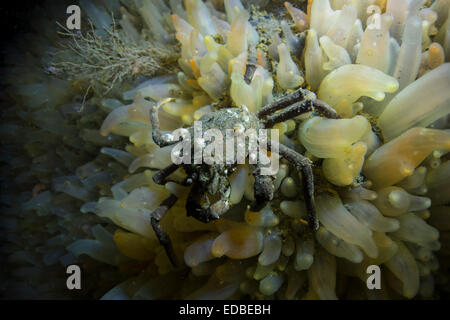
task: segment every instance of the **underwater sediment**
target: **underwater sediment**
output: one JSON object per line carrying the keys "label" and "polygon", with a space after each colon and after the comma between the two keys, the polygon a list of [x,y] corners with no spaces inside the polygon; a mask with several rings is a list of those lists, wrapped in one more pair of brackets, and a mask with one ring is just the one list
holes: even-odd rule
{"label": "underwater sediment", "polygon": [[[8,102],[2,110],[2,178],[1,253],[8,271],[2,275],[2,296],[23,298],[72,297],[65,287],[65,265],[80,264],[86,279],[81,298],[128,299],[447,299],[450,291],[450,122],[450,0],[317,0],[311,1],[170,0],[79,1],[83,16],[81,34],[64,29],[65,4],[53,5],[39,13],[38,33],[23,37],[6,58],[9,65],[2,83],[8,86]],[[320,225],[316,232],[309,231],[302,176],[294,165],[281,158],[279,171],[273,176],[274,198],[260,211],[250,211],[249,204],[255,200],[252,166],[240,164],[229,176],[231,209],[217,220],[205,224],[186,214],[186,202],[191,188],[171,182],[158,186],[151,177],[170,163],[172,146],[160,147],[153,141],[150,111],[157,102],[172,98],[160,107],[159,116],[163,131],[187,128],[206,114],[232,106],[256,113],[263,107],[303,87],[338,112],[339,118],[326,118],[313,111],[276,124],[282,144],[308,157],[313,164],[316,212]],[[174,267],[151,227],[152,212],[171,194],[179,198],[160,223],[170,237],[178,264]],[[367,289],[368,267],[374,265],[381,267],[381,290]],[[171,175],[174,180],[184,180],[188,175],[182,168]],[[248,64],[255,70],[248,79]]]}

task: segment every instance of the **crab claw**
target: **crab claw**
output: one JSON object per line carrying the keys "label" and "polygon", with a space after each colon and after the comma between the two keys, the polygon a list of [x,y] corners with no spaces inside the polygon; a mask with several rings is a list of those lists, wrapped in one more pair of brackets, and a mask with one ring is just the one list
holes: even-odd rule
{"label": "crab claw", "polygon": [[221,215],[227,212],[230,208],[230,204],[228,200],[219,200],[206,209],[202,208],[198,203],[191,201],[187,201],[186,206],[187,216],[191,216],[200,221],[204,223],[207,223],[211,221],[219,219]]}
{"label": "crab claw", "polygon": [[210,209],[206,209],[208,210],[201,210],[194,216],[193,214],[193,217],[200,221],[204,223],[207,223],[211,221],[216,220],[220,217],[217,216],[212,214]]}
{"label": "crab claw", "polygon": [[254,193],[255,201],[251,204],[250,210],[256,212],[260,211],[267,203],[273,199],[274,195],[274,187],[272,178],[269,176],[265,176],[257,175],[255,178],[254,189]]}

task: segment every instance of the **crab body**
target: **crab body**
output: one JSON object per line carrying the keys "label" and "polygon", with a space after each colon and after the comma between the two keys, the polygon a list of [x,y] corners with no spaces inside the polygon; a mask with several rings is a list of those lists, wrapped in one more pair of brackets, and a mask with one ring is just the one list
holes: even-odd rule
{"label": "crab body", "polygon": [[[193,160],[191,164],[183,164],[182,166],[188,176],[188,183],[193,184],[193,188],[196,192],[189,199],[187,206],[187,214],[193,216],[202,221],[206,222],[210,220],[219,218],[218,214],[209,215],[200,214],[201,211],[207,210],[211,202],[209,198],[226,199],[230,196],[230,185],[229,176],[235,171],[238,164],[236,160],[237,151],[233,143],[234,152],[233,161],[223,161],[223,163],[213,164],[195,164]],[[251,129],[258,131],[262,127],[259,120],[255,114],[243,108],[226,108],[203,115],[199,120],[203,131],[214,129],[220,131],[224,139],[223,146],[225,146],[225,137],[234,139],[235,136]],[[248,154],[248,141],[245,139],[245,158]],[[228,208],[229,204],[225,200],[222,204],[222,208]],[[195,136],[194,131],[194,127],[189,128],[191,136]],[[199,203],[204,200],[200,207],[194,204]],[[222,158],[226,158],[226,150]],[[192,144],[192,152],[195,148]]]}
{"label": "crab body", "polygon": [[[225,108],[205,114],[200,119],[202,132],[213,129],[219,132],[223,138],[232,134],[237,136],[253,129],[257,139],[261,140],[258,134],[261,129],[271,128],[276,124],[296,117],[301,114],[317,111],[326,117],[333,118],[338,118],[337,113],[332,108],[322,101],[318,100],[312,92],[304,89],[300,89],[264,107],[256,115],[245,108]],[[159,184],[166,184],[169,176],[180,167],[184,169],[188,176],[182,184],[192,186],[186,202],[186,214],[206,223],[219,218],[231,208],[230,199],[231,190],[229,176],[237,166],[237,152],[236,148],[231,162],[225,155],[226,160],[218,164],[194,163],[176,165],[172,164],[156,173],[153,177],[154,181]],[[284,145],[272,140],[266,136],[267,150],[271,151],[275,147],[275,152],[295,166],[302,176],[303,184],[303,196],[308,213],[308,223],[313,232],[317,230],[319,226],[315,213],[314,202],[314,187],[312,163],[309,159]],[[261,210],[274,196],[273,176],[261,174],[262,164],[258,158],[252,173],[255,179],[254,186],[254,200],[249,209],[255,211]],[[167,235],[161,228],[159,223],[162,218],[178,199],[172,193],[152,215],[152,225],[155,232],[173,264],[176,264],[170,241]],[[160,128],[157,110],[166,101],[161,101],[151,109],[150,113],[153,130],[153,140],[161,147],[177,143],[163,134]],[[186,130],[195,138],[191,144],[191,150],[195,151],[196,139],[196,123]],[[249,142],[244,134],[244,139],[240,143],[245,145],[245,159],[249,154]]]}

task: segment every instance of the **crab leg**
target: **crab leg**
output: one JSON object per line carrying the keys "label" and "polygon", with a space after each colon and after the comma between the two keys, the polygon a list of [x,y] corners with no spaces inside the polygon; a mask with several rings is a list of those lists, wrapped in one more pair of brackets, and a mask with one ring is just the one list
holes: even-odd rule
{"label": "crab leg", "polygon": [[173,248],[171,241],[169,237],[160,226],[160,222],[165,215],[169,210],[175,204],[178,199],[175,195],[171,194],[160,204],[160,206],[151,213],[151,224],[154,231],[160,243],[164,248],[171,263],[176,267],[177,265],[175,256]]}
{"label": "crab leg", "polygon": [[180,166],[181,165],[172,164],[160,170],[155,174],[153,176],[153,181],[157,184],[161,185],[165,185],[167,181],[166,178],[171,174],[177,170]]}
{"label": "crab leg", "polygon": [[[337,119],[340,117],[335,110],[325,102],[318,99],[312,99],[307,96],[314,97],[313,93],[308,90],[304,89],[298,89],[298,90],[272,103],[265,107],[261,108],[257,114],[257,117],[261,119],[262,118],[270,114],[273,114],[272,117],[278,115],[274,112],[295,104],[298,107],[297,103],[311,101],[313,109],[311,110],[303,112],[302,113],[308,112],[316,110],[322,115],[327,118]],[[287,118],[283,121],[299,115],[299,114],[292,113],[296,115]],[[293,110],[289,111],[293,113]]]}
{"label": "crab leg", "polygon": [[274,195],[274,191],[273,180],[271,176],[267,175],[261,175],[260,173],[261,169],[259,164],[253,172],[253,175],[255,179],[254,186],[254,193],[255,201],[250,205],[250,210],[256,212],[261,210],[268,202],[272,200]]}
{"label": "crab leg", "polygon": [[318,99],[315,99],[313,102],[314,109],[320,113],[318,114],[320,114],[327,118],[332,119],[339,119],[340,117],[334,109],[335,108],[333,108],[323,101]]}
{"label": "crab leg", "polygon": [[302,100],[304,100],[308,93],[308,91],[304,89],[298,89],[298,90],[276,101],[275,101],[268,105],[260,109],[256,117],[261,118],[269,114],[271,114],[277,111],[293,104]]}
{"label": "crab leg", "polygon": [[296,103],[290,106],[278,113],[275,113],[267,117],[263,122],[265,128],[270,128],[277,123],[286,121],[302,114],[313,111],[313,105],[311,100],[304,100],[304,101]]}
{"label": "crab leg", "polygon": [[164,135],[160,127],[160,123],[158,113],[160,106],[173,100],[173,98],[168,98],[158,102],[157,104],[152,106],[150,110],[150,118],[152,126],[152,137],[154,141],[159,147],[163,147],[177,143],[179,141],[174,141],[170,139],[170,135]]}
{"label": "crab leg", "polygon": [[[319,227],[319,222],[316,215],[314,201],[314,178],[312,168],[312,162],[306,157],[289,148],[282,144],[278,144],[278,148],[279,154],[293,164],[300,171],[302,176],[303,190],[303,195],[305,200],[308,217],[308,224],[312,231],[316,231]],[[270,141],[270,148],[277,142]]]}
{"label": "crab leg", "polygon": [[250,84],[254,74],[256,70],[256,66],[252,64],[247,64],[246,69],[245,76],[244,74],[244,79],[247,84]]}

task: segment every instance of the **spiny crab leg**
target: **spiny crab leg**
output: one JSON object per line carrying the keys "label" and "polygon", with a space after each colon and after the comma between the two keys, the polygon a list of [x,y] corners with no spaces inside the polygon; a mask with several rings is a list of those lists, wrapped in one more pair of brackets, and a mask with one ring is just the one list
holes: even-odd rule
{"label": "spiny crab leg", "polygon": [[303,100],[305,101],[298,102],[290,106],[278,113],[275,113],[267,117],[266,120],[262,120],[265,128],[270,128],[277,123],[283,122],[305,113],[313,111],[313,105],[311,100]]}
{"label": "spiny crab leg", "polygon": [[[303,194],[306,206],[308,217],[308,224],[313,232],[317,231],[319,227],[319,222],[317,218],[315,210],[314,197],[314,178],[312,168],[312,162],[306,157],[302,155],[282,144],[278,144],[278,148],[279,154],[291,163],[301,172],[302,178],[303,190]],[[270,140],[269,148],[272,148],[276,142]]]}
{"label": "spiny crab leg", "polygon": [[167,103],[176,100],[173,98],[167,98],[163,100],[158,102],[157,104],[152,106],[150,110],[150,118],[152,126],[152,136],[154,141],[159,147],[163,147],[177,143],[179,141],[174,141],[167,136],[163,134],[161,129],[160,127],[160,123],[158,113],[159,108],[163,105]]}
{"label": "spiny crab leg", "polygon": [[169,182],[166,179],[169,175],[176,171],[180,166],[181,165],[172,164],[160,170],[155,174],[153,176],[153,181],[157,184],[161,185],[165,185],[166,182]]}
{"label": "spiny crab leg", "polygon": [[333,108],[323,101],[316,99],[314,93],[308,90],[300,88],[296,91],[272,103],[267,106],[262,108],[258,111],[257,116],[260,119],[271,114],[276,115],[275,112],[290,106],[294,107],[297,103],[310,101],[312,105],[313,109],[305,112],[309,112],[315,110],[327,118],[336,119],[340,118],[336,111]]}
{"label": "spiny crab leg", "polygon": [[279,110],[287,107],[297,102],[304,100],[306,96],[307,92],[303,89],[300,89],[280,99],[275,101],[268,105],[262,108],[258,111],[257,115],[258,119],[268,115],[273,113]]}
{"label": "spiny crab leg", "polygon": [[160,206],[151,213],[151,224],[154,231],[160,243],[164,248],[168,257],[171,262],[173,266],[177,266],[176,260],[173,248],[171,241],[169,237],[160,226],[160,222],[167,213],[171,207],[175,204],[178,199],[175,195],[171,194],[160,204]]}

